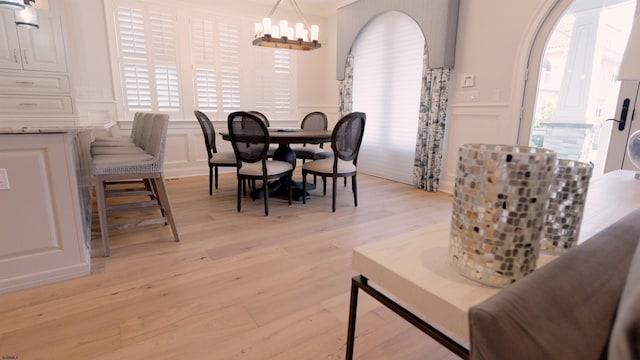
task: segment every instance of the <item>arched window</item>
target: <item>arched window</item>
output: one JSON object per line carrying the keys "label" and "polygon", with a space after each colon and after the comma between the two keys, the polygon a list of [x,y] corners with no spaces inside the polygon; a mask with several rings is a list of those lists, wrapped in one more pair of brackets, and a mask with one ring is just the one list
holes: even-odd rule
{"label": "arched window", "polygon": [[413,182],[413,171],[416,137],[418,127],[424,45],[424,37],[419,27],[411,17],[398,11],[390,11],[379,16],[370,22],[360,33],[353,46],[353,111],[364,111],[368,117],[358,163],[359,171],[373,175],[410,184]]}

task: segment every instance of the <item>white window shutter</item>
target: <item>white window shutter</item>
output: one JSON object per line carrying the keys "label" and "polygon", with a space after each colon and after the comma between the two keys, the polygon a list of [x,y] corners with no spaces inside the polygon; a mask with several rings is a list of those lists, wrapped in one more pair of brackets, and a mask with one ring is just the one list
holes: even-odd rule
{"label": "white window shutter", "polygon": [[126,63],[123,66],[123,75],[125,91],[125,95],[127,106],[130,111],[151,111],[152,109],[150,83],[148,69],[146,64]]}
{"label": "white window shutter", "polygon": [[146,58],[146,47],[144,23],[142,10],[124,6],[120,6],[116,8],[117,33],[120,52],[120,56],[124,58]]}
{"label": "white window shutter", "polygon": [[176,61],[176,57],[177,53],[176,48],[175,24],[176,20],[174,15],[170,13],[153,11],[149,15],[153,53],[155,59],[161,60]]}
{"label": "white window shutter", "polygon": [[120,64],[122,71],[123,91],[128,112],[143,111],[156,111],[179,112],[181,103],[180,96],[176,19],[176,10],[149,7],[143,2],[123,0],[115,8],[115,14],[117,26],[117,38],[120,51]]}
{"label": "white window shutter", "polygon": [[218,108],[217,104],[218,100],[217,96],[216,73],[215,69],[195,69],[194,76],[196,91],[196,105],[199,110],[204,111],[217,112]]}
{"label": "white window shutter", "polygon": [[[295,56],[288,49],[268,49],[249,46],[243,41],[253,32],[253,26],[240,13],[238,18],[224,14],[209,13],[174,2],[175,6],[140,0],[109,0],[112,4],[118,51],[118,66],[120,70],[123,102],[129,115],[136,111],[159,111],[186,114],[192,107],[222,118],[227,114],[244,108],[260,110],[271,116],[279,114],[281,119],[294,117],[295,103]],[[180,40],[189,38],[189,42],[185,45]],[[241,84],[249,84],[248,89],[242,89]],[[260,57],[253,56],[261,48]],[[254,70],[241,72],[241,68]],[[192,75],[181,79],[186,74]],[[190,70],[185,72],[187,65]]]}
{"label": "white window shutter", "polygon": [[257,65],[253,74],[256,109],[267,114],[291,114],[292,93],[291,54],[290,50],[284,49],[260,48],[254,48],[254,56],[258,61]]}
{"label": "white window shutter", "polygon": [[180,111],[180,101],[178,79],[177,68],[174,66],[160,65],[156,65],[155,69],[157,93],[158,109],[160,111]]}
{"label": "white window shutter", "polygon": [[192,18],[190,22],[191,28],[191,50],[193,63],[200,64],[215,65],[216,41],[216,34],[214,21],[210,19],[196,18]]}
{"label": "white window shutter", "polygon": [[219,37],[220,41],[219,45],[220,51],[220,79],[222,106],[222,111],[227,113],[240,110],[241,99],[240,94],[240,65],[239,61],[240,55],[238,46],[239,38],[239,30],[237,25],[233,24],[219,24]]}

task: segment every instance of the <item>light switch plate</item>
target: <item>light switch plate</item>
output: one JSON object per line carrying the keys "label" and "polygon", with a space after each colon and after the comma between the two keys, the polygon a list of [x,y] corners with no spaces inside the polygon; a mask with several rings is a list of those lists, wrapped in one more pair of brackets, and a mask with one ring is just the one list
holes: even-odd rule
{"label": "light switch plate", "polygon": [[10,188],[9,180],[6,168],[0,168],[0,190],[6,190],[10,189]]}
{"label": "light switch plate", "polygon": [[475,84],[475,76],[470,74],[466,74],[462,76],[461,87],[473,87]]}

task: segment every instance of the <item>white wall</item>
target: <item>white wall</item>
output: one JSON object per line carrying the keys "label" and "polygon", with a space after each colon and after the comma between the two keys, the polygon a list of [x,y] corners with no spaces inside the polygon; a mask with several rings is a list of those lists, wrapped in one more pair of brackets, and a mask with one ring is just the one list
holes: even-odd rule
{"label": "white wall", "polygon": [[[460,145],[466,143],[516,144],[524,86],[526,67],[530,48],[537,29],[546,14],[557,0],[538,0],[516,1],[486,0],[481,1],[461,0],[458,27],[455,64],[452,74],[452,84],[450,88],[449,113],[445,156],[439,189],[452,192],[457,160],[457,152]],[[474,75],[475,86],[462,88],[460,83],[464,75]]]}
{"label": "white wall", "polygon": [[[516,143],[528,51],[537,27],[555,0],[504,1],[500,0],[460,0],[455,64],[450,92],[448,132],[441,184],[441,190],[449,191],[453,189],[457,149],[462,144],[471,142]],[[113,111],[115,105],[102,0],[51,0],[63,12],[70,56],[72,82],[78,99],[78,109],[80,116],[90,122],[99,122],[110,116],[117,118]],[[326,17],[316,17],[306,14],[309,21],[320,22],[322,49],[298,55],[298,114],[319,110],[328,113],[332,125],[338,118],[338,84],[335,78],[336,12]],[[166,171],[168,176],[207,174],[207,169],[200,131],[195,120],[191,123],[177,125],[171,128],[168,141]],[[271,6],[243,0],[219,2],[198,1],[199,6],[214,6],[258,19],[266,15]],[[475,86],[463,89],[459,84],[463,74],[475,75]],[[279,124],[286,126],[297,124],[292,118],[292,123]],[[217,122],[216,127],[225,125]],[[279,9],[274,18],[283,10]]]}

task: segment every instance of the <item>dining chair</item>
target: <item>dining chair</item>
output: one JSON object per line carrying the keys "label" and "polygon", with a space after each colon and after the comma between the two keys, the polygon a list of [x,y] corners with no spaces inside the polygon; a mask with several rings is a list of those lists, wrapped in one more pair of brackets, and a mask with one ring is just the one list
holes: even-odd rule
{"label": "dining chair", "polygon": [[270,124],[268,119],[267,116],[260,112],[258,111],[252,110],[247,112],[249,113],[256,116],[257,117],[262,121],[265,123],[266,127],[270,127]]}
{"label": "dining chair", "polygon": [[[241,195],[243,191],[244,180],[252,181],[261,180],[263,193],[265,216],[269,214],[268,200],[269,196],[269,180],[283,178],[287,183],[291,182],[294,166],[290,163],[285,161],[271,160],[267,158],[270,142],[269,133],[265,123],[257,116],[248,112],[239,111],[232,113],[228,116],[228,128],[229,136],[237,161],[237,176],[238,180],[237,201],[237,211],[241,212]],[[292,186],[288,186],[288,202],[291,206],[292,196]]]}
{"label": "dining chair", "polygon": [[[311,112],[304,117],[301,123],[301,129],[308,130],[327,130],[328,124],[327,116],[322,112]],[[322,142],[317,146],[307,146],[307,144],[303,144],[302,146],[292,147],[292,149],[295,153],[297,159],[302,159],[303,164],[308,160],[314,160],[316,155],[317,154],[324,151]]]}
{"label": "dining chair", "polygon": [[228,152],[218,152],[216,145],[216,138],[215,129],[210,119],[202,112],[195,109],[194,113],[201,127],[203,134],[208,158],[209,174],[209,195],[212,195],[213,185],[213,180],[215,177],[215,188],[218,189],[218,178],[219,174],[218,167],[236,167],[237,163],[234,151]]}
{"label": "dining chair", "polygon": [[[270,123],[267,117],[267,116],[260,112],[259,111],[252,110],[247,112],[249,113],[256,116],[265,124],[267,128],[270,127]],[[273,145],[275,146],[270,146],[270,147],[267,154],[268,158],[273,158],[274,153],[278,147],[279,146]]]}
{"label": "dining chair", "polygon": [[[91,166],[97,206],[104,251],[104,256],[110,256],[109,235],[109,229],[122,229],[139,226],[161,223],[170,225],[175,241],[180,240],[163,174],[164,158],[169,115],[161,113],[145,113],[141,115],[145,128],[151,123],[149,134],[142,135],[141,147],[145,149],[143,153],[130,153],[126,154],[118,153],[92,155]],[[108,224],[108,216],[115,213],[142,211],[157,208],[160,212],[160,217],[152,219],[131,218],[129,223]],[[139,182],[141,179],[145,183],[147,191],[134,191],[127,189],[108,191],[107,184],[113,182],[122,184],[128,181]],[[118,204],[107,204],[106,197],[118,197]],[[149,200],[140,200],[140,196],[149,197]]]}
{"label": "dining chair", "polygon": [[[365,113],[359,112],[353,112],[340,119],[332,131],[331,146],[333,152],[333,156],[327,158],[315,160],[303,164],[302,169],[303,193],[306,193],[306,175],[311,174],[318,175],[323,179],[324,185],[323,193],[326,195],[326,177],[333,177],[332,211],[335,212],[336,207],[337,183],[337,177],[351,177],[352,183],[352,190],[354,198],[354,206],[357,206],[357,160],[363,137],[366,118]],[[306,197],[303,197],[303,204],[306,203]]]}

